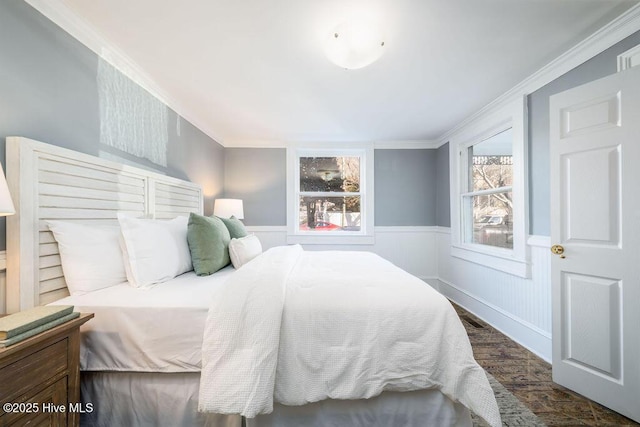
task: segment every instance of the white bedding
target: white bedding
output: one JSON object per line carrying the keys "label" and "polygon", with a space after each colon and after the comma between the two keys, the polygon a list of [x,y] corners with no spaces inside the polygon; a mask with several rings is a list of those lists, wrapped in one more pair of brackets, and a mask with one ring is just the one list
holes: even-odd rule
{"label": "white bedding", "polygon": [[337,400],[329,399],[301,406],[288,406],[275,404],[273,413],[260,415],[246,420],[246,427],[299,427],[303,426],[326,427],[369,427],[373,426],[406,427],[472,427],[472,422],[469,410],[459,403],[454,403],[437,389],[406,392],[384,392],[380,395],[369,399],[347,400]]}
{"label": "white bedding", "polygon": [[274,402],[295,406],[327,399],[357,399],[373,397],[386,390],[405,391],[434,388],[471,409],[493,426],[501,426],[497,404],[483,369],[475,362],[466,333],[450,303],[442,296],[423,282],[373,254],[364,252],[305,252],[298,246],[273,248],[244,266],[223,286],[224,290],[211,302],[203,345],[203,364],[198,409],[205,412],[241,414],[249,418],[272,411]]}
{"label": "white bedding", "polygon": [[242,427],[241,417],[236,415],[205,414],[197,412],[197,403],[200,374],[196,372],[178,373],[102,372],[83,372],[81,376],[81,396],[83,403],[92,403],[94,411],[81,414],[80,425],[94,427],[116,427],[120,426],[133,427],[169,426],[182,427]]}
{"label": "white bedding", "polygon": [[[200,378],[200,373],[172,373],[84,372],[81,378],[82,402],[94,404],[94,412],[81,414],[81,426],[166,426],[241,427],[241,420],[239,415],[204,414],[196,411]],[[254,427],[349,426],[353,427],[388,426],[418,427],[433,426],[468,427],[472,425],[469,411],[459,403],[455,404],[437,390],[422,390],[411,392],[386,392],[374,398],[365,400],[327,400],[303,406],[294,407],[275,404],[273,412],[246,420],[246,427]]]}
{"label": "white bedding", "polygon": [[203,331],[208,309],[216,292],[220,291],[224,282],[236,271],[230,266],[210,276],[198,277],[192,272],[181,275],[167,282],[158,284],[149,289],[134,288],[126,283],[98,290],[87,294],[67,297],[53,303],[74,305],[78,311],[95,313],[95,317],[83,326],[80,360],[81,369],[85,371],[189,372],[200,372]]}

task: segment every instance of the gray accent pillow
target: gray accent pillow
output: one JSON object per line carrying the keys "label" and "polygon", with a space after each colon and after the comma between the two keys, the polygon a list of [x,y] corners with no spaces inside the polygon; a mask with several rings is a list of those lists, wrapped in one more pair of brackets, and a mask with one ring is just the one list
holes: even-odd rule
{"label": "gray accent pillow", "polygon": [[238,219],[234,216],[231,216],[231,218],[220,218],[223,222],[227,228],[230,234],[231,238],[240,238],[248,236],[248,233],[243,223]]}
{"label": "gray accent pillow", "polygon": [[195,272],[198,276],[209,275],[214,273],[230,263],[230,258],[228,248],[231,238],[228,230],[222,220],[216,217],[208,217],[192,213],[189,218],[188,227],[187,239]]}

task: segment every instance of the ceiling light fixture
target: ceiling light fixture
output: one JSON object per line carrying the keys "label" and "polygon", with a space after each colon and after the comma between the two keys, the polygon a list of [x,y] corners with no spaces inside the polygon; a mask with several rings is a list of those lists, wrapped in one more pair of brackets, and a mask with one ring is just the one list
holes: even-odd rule
{"label": "ceiling light fixture", "polygon": [[346,69],[359,69],[371,64],[380,58],[384,52],[384,37],[378,26],[371,22],[368,22],[361,19],[353,19],[337,26],[326,39],[325,48],[325,54],[330,61],[339,66]]}

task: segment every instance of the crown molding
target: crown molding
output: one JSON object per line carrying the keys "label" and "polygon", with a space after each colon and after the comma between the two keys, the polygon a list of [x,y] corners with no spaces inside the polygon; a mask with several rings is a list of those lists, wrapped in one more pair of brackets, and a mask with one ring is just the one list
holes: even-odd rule
{"label": "crown molding", "polygon": [[165,91],[139,66],[116,45],[103,35],[97,31],[68,7],[63,0],[23,0],[28,4],[92,51],[100,58],[104,60],[121,72],[156,98],[173,110],[180,116],[195,126],[219,144],[225,146],[220,136],[194,116],[179,102]]}
{"label": "crown molding", "polygon": [[554,60],[475,113],[464,120],[456,126],[439,137],[438,141],[443,145],[454,135],[474,122],[514,101],[519,97],[530,94],[592,58],[627,37],[640,30],[640,4],[637,4]]}

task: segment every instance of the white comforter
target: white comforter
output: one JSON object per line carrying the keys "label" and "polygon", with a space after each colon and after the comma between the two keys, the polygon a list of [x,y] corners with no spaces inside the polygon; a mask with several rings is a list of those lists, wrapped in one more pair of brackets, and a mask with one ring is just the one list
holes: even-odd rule
{"label": "white comforter", "polygon": [[200,411],[243,415],[249,418],[272,411],[274,400],[285,405],[300,405],[325,399],[357,399],[375,396],[386,390],[401,391],[436,388],[452,399],[460,402],[494,426],[501,426],[497,404],[483,369],[475,362],[466,332],[449,302],[425,283],[374,254],[363,252],[308,252],[297,246],[272,248],[238,270],[227,283],[225,291],[215,299],[209,310],[203,345],[203,364],[199,401]]}

